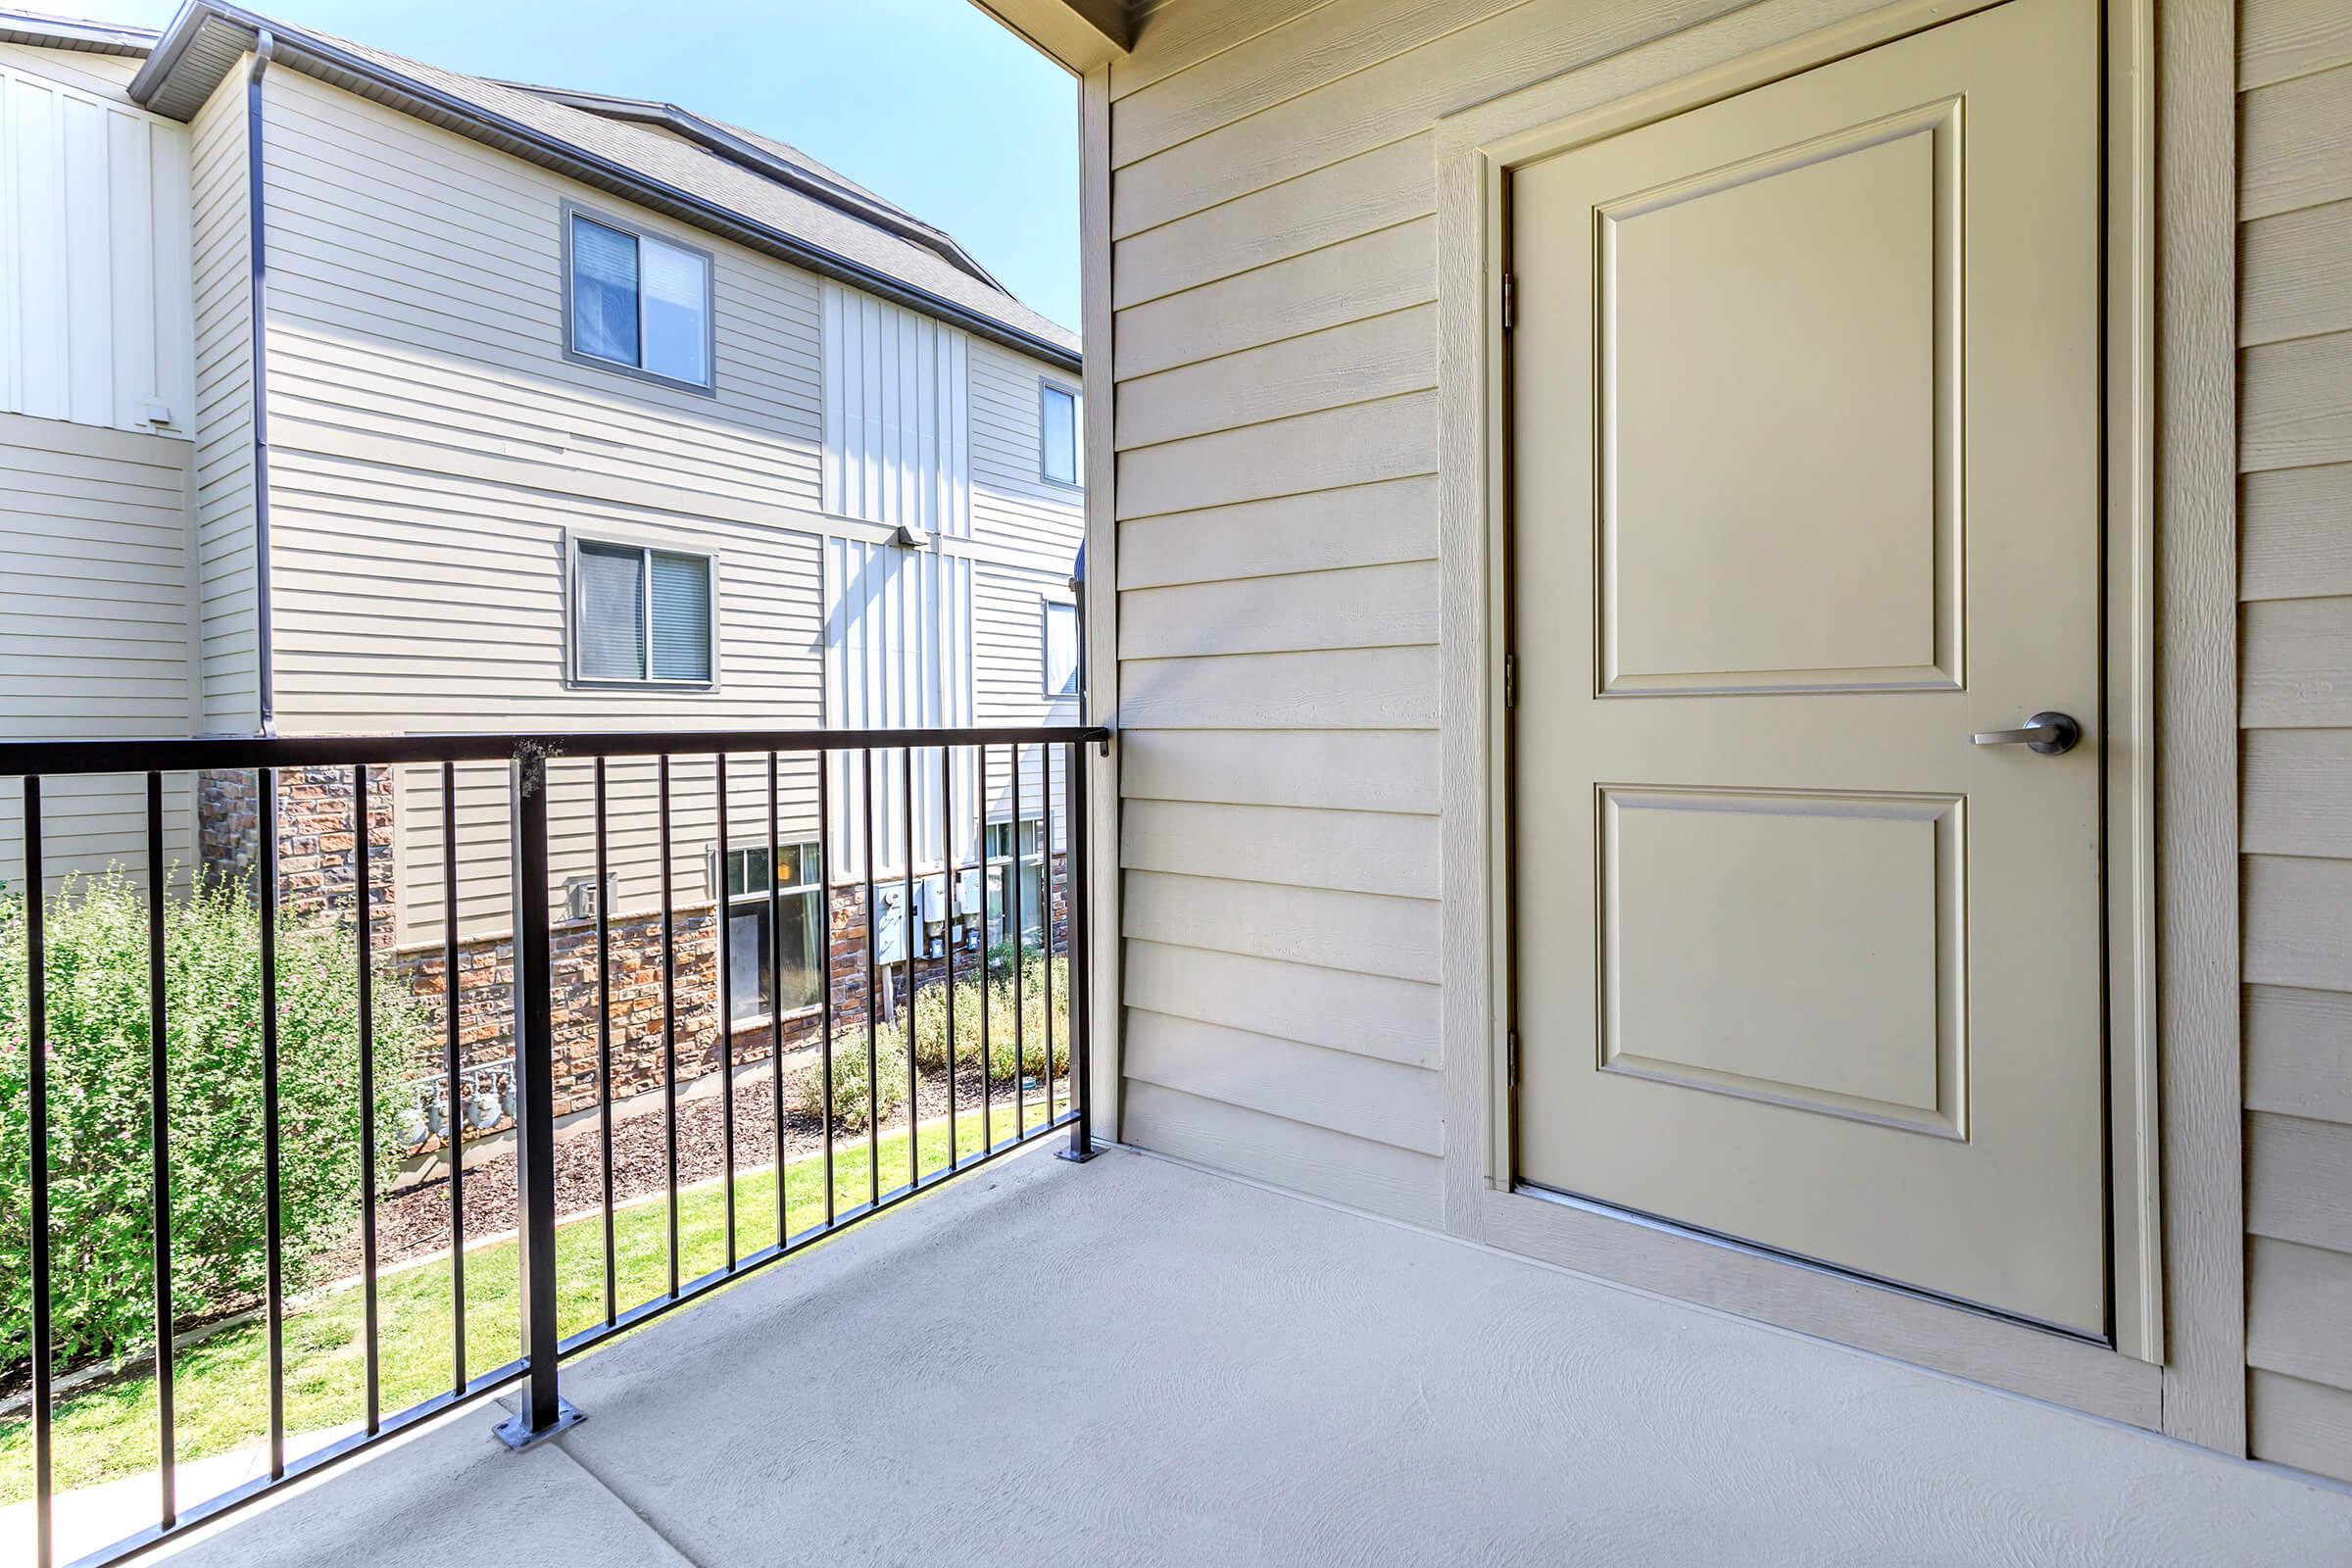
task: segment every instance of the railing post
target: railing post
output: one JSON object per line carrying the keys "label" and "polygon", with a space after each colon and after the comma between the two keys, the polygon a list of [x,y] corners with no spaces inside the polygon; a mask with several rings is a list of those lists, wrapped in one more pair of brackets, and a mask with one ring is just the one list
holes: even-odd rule
{"label": "railing post", "polygon": [[[1068,880],[1070,912],[1068,1008],[1069,1065],[1075,1112],[1069,1148],[1057,1156],[1079,1163],[1096,1157],[1091,1135],[1091,978],[1089,958],[1089,828],[1087,769],[1083,746],[1068,747],[1065,876]],[[1048,871],[1045,896],[1049,976],[1051,960],[1051,874],[1052,845],[1043,846]]]}
{"label": "railing post", "polygon": [[546,751],[527,741],[518,746],[511,761],[514,928],[516,1171],[520,1251],[521,1340],[526,1367],[517,1414],[496,1429],[510,1447],[521,1448],[578,1422],[581,1414],[558,1394],[560,1340],[557,1306],[553,1087],[552,987]]}

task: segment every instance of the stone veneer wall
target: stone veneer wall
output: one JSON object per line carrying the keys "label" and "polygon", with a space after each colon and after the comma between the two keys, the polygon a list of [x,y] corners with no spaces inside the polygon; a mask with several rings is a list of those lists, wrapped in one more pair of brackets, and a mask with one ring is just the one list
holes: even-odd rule
{"label": "stone veneer wall", "polygon": [[[661,923],[657,913],[618,918],[610,930],[612,1096],[617,1101],[661,1087],[663,1081]],[[554,986],[556,1113],[564,1116],[598,1102],[598,1044],[595,926],[589,921],[558,921],[550,942]],[[715,927],[710,904],[678,908],[673,950],[678,1078],[681,1085],[721,1069],[723,1062],[717,1018]],[[513,1052],[513,944],[504,936],[463,942],[458,952],[461,1062],[469,1065],[502,1059]],[[830,895],[829,965],[837,1035],[862,1031],[871,972],[865,957],[866,920],[862,887],[845,887]],[[405,950],[393,956],[394,969],[445,1026],[447,954],[438,948]],[[812,1008],[781,1019],[782,1050],[788,1053],[819,1043],[823,1010]],[[763,1025],[732,1032],[732,1059],[737,1066],[768,1059],[775,1046],[770,1029]],[[1053,865],[1054,951],[1067,951],[1066,865],[1058,856]],[[916,961],[917,985],[937,984],[945,973],[945,960],[934,956]],[[957,977],[969,978],[977,956],[958,951]],[[436,1071],[437,1059],[420,1067],[416,1077]]]}

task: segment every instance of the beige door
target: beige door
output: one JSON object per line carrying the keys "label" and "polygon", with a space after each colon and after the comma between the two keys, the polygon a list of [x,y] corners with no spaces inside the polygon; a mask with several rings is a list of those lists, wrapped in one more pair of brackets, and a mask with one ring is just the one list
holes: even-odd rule
{"label": "beige door", "polygon": [[[1524,168],[1512,178],[1512,634],[1518,679],[1512,728],[1517,1178],[2091,1335],[2105,1332],[2099,792],[2100,348],[2096,7],[2087,0],[2013,3]],[[2077,717],[2086,733],[2064,755],[1971,742],[2049,710]]]}

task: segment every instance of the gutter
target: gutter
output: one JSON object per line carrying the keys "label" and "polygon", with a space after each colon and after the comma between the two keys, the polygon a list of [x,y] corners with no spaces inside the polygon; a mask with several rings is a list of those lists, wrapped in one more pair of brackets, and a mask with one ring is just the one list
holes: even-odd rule
{"label": "gutter", "polygon": [[267,272],[263,78],[275,53],[275,36],[267,27],[258,29],[247,83],[248,184],[250,275],[250,348],[252,390],[251,415],[254,505],[255,597],[258,718],[261,734],[275,735],[273,675],[270,456],[267,385]]}
{"label": "gutter", "polygon": [[[969,331],[1073,373],[1083,368],[1079,353],[789,233],[760,222],[558,137],[473,104],[318,38],[296,32],[277,33],[275,59],[339,86],[329,72],[364,80],[388,93],[532,150],[557,170],[656,208],[669,210],[702,227]],[[191,0],[176,17],[160,52],[153,54],[126,89],[132,100],[146,107],[210,20],[258,37],[274,29],[270,20],[219,0]]]}

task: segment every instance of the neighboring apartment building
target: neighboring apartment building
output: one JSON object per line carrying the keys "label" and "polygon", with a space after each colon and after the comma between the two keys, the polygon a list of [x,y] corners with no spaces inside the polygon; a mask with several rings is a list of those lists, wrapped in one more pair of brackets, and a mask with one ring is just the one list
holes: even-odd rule
{"label": "neighboring apartment building", "polygon": [[[1070,580],[1083,527],[1077,338],[1016,301],[948,235],[783,145],[665,105],[475,79],[220,6],[192,6],[164,36],[0,13],[0,439],[10,476],[0,490],[0,632],[15,675],[0,692],[0,733],[23,735],[960,725],[1076,719],[1077,624]],[[712,1054],[713,910],[723,886],[736,904],[732,996],[740,1034],[813,1004],[829,947],[864,938],[857,763],[835,764],[832,899],[817,884],[816,772],[807,758],[783,761],[776,864],[769,865],[764,754],[730,767],[730,840],[717,845],[711,765],[672,768],[672,864],[684,1055]],[[958,759],[956,843],[943,849],[936,753],[916,758],[914,869],[990,864],[1000,898],[983,930],[976,874],[918,888],[917,953],[1004,939],[1013,898],[1033,933],[1052,857],[1040,854],[1039,759],[1027,758],[1016,828],[1008,756],[995,757],[983,832],[973,758]],[[418,767],[376,779],[368,812],[397,962],[436,994],[448,930],[442,773]],[[496,1054],[509,914],[505,770],[458,769],[455,846],[462,980],[484,1009],[466,1037]],[[613,763],[609,780],[616,1001],[651,983],[662,882],[651,763]],[[279,854],[289,901],[318,903],[350,888],[354,808],[347,772],[284,778]],[[167,852],[174,861],[249,869],[258,813],[250,775],[171,781]],[[142,781],[127,778],[50,806],[49,863],[61,871],[144,864]],[[551,799],[573,918],[559,960],[585,965],[595,878],[589,768],[558,763]],[[906,806],[894,762],[875,776],[877,870],[905,868]],[[615,1079],[644,1079],[658,1040],[633,1028]],[[19,802],[0,805],[7,860],[21,865]],[[885,957],[904,938],[895,892],[883,913]],[[856,1002],[867,976],[856,963],[835,985]],[[768,920],[788,922],[777,973]]]}

